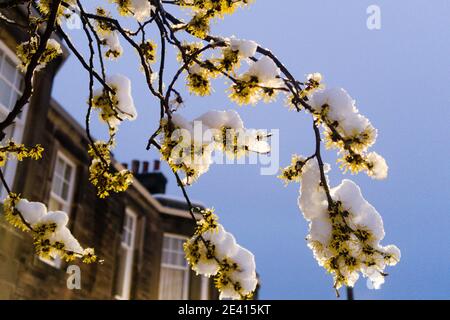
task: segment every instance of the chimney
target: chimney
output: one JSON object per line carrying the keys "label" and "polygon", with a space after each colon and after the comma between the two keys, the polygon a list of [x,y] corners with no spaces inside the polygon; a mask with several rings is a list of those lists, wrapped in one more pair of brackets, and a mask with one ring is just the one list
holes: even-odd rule
{"label": "chimney", "polygon": [[158,172],[160,169],[160,160],[154,160],[154,166],[153,170],[154,172]]}
{"label": "chimney", "polygon": [[139,167],[140,163],[139,160],[132,160],[131,166],[131,170],[134,175],[137,175],[139,172]]}
{"label": "chimney", "polygon": [[122,166],[126,169],[128,169],[128,163],[122,163]]}
{"label": "chimney", "polygon": [[147,161],[143,161],[143,167],[142,172],[143,174],[147,174],[149,171],[149,162]]}
{"label": "chimney", "polygon": [[[156,159],[153,163],[153,171],[149,172],[149,161],[143,161],[142,172],[134,175],[142,185],[152,194],[164,194],[166,189],[167,179],[161,171],[160,173],[160,161]],[[134,169],[136,159],[132,162],[132,166]],[[139,161],[137,161],[137,169],[139,169]]]}

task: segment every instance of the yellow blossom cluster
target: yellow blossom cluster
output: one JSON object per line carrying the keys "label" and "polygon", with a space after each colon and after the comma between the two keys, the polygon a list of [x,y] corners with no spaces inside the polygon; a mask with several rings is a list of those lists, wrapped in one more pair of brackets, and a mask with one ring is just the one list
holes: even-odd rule
{"label": "yellow blossom cluster", "polygon": [[150,40],[147,40],[140,44],[140,48],[142,53],[145,58],[146,62],[150,64],[156,62],[156,53],[157,45],[154,41]]}
{"label": "yellow blossom cluster", "polygon": [[306,160],[304,157],[297,155],[293,155],[291,160],[291,164],[281,170],[281,174],[277,177],[284,181],[286,185],[290,182],[300,182],[301,179],[302,169],[306,162]]}
{"label": "yellow blossom cluster", "polygon": [[[71,14],[69,10],[66,9],[66,6],[75,6],[76,4],[76,0],[64,0],[64,5],[59,5],[57,14],[58,20],[62,17],[68,18]],[[37,7],[41,14],[45,16],[49,15],[50,14],[51,6],[53,1],[51,0],[38,0],[37,3]]]}
{"label": "yellow blossom cluster", "polygon": [[193,10],[194,15],[190,22],[186,23],[186,30],[195,36],[201,38],[205,38],[208,34],[210,30],[210,21],[215,18],[222,18],[226,15],[231,15],[239,7],[247,6],[253,0],[238,0],[234,1],[226,0],[179,0],[178,4],[183,7],[187,7]]}
{"label": "yellow blossom cluster", "polygon": [[30,158],[34,160],[38,160],[42,158],[42,154],[44,150],[40,144],[32,147],[26,147],[22,144],[18,144],[10,140],[6,145],[0,147],[0,168],[6,164],[8,157],[12,156],[21,161],[26,158]]}
{"label": "yellow blossom cluster", "polygon": [[97,141],[94,146],[90,145],[88,152],[92,159],[89,169],[89,180],[97,189],[97,195],[101,198],[105,198],[110,195],[111,192],[119,193],[127,190],[132,181],[132,173],[126,169],[116,172],[111,172],[111,160],[110,151],[112,147],[112,143],[106,143],[102,141]]}
{"label": "yellow blossom cluster", "polygon": [[[18,67],[21,71],[26,72],[29,64],[33,56],[37,52],[40,43],[40,39],[38,35],[35,35],[30,38],[30,40],[22,43],[18,46],[16,51],[17,55],[20,60],[20,63]],[[40,56],[36,70],[40,70],[45,67],[48,63],[63,53],[59,43],[53,39],[48,39],[45,49]]]}

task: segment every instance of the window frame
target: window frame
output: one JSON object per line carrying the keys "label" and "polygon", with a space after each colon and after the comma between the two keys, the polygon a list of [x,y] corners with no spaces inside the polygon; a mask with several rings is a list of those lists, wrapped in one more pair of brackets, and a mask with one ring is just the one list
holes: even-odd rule
{"label": "window frame", "polygon": [[[169,238],[186,241],[189,237],[178,234],[164,232],[162,239],[163,239],[161,247],[161,258],[160,269],[166,268],[176,270],[180,270],[184,271],[183,286],[183,290],[181,300],[187,300],[189,296],[190,274],[190,268],[187,262],[186,262],[185,266],[181,266],[173,264],[165,263],[163,259],[165,250],[164,245],[164,239]],[[158,295],[159,299],[162,299],[162,285],[161,287],[162,282],[161,271],[160,273],[159,282]],[[183,253],[184,255],[184,250]]]}
{"label": "window frame", "polygon": [[[8,128],[12,127],[11,139],[17,143],[21,143],[24,133],[25,129],[25,125],[28,113],[28,102],[22,109],[21,116],[16,118],[15,122]],[[15,178],[18,161],[17,159],[8,159],[8,160],[4,168],[4,176],[7,183],[11,186],[13,185]],[[21,62],[13,51],[8,47],[4,41],[0,40],[0,51],[17,65]],[[0,119],[6,117],[10,110],[2,104],[0,102]],[[4,187],[0,187],[0,198],[2,202],[7,196],[7,193]],[[6,79],[9,85],[12,82],[1,75],[0,76],[2,79]],[[24,74],[17,70],[18,73],[24,76]]]}
{"label": "window frame", "polygon": [[[116,293],[115,295],[115,299],[120,300],[129,300],[131,291],[131,284],[133,276],[133,268],[134,254],[136,246],[136,241],[138,218],[138,214],[131,209],[127,207],[125,211],[120,242],[120,247],[126,251],[124,275],[123,276],[122,292],[120,294]],[[130,233],[131,234],[130,245],[126,244],[122,239],[125,229],[125,225],[127,217],[131,217],[133,224],[133,228],[131,228]]]}
{"label": "window frame", "polygon": [[[52,170],[52,178],[50,186],[50,191],[47,203],[47,207],[49,207],[50,202],[53,197],[59,202],[63,202],[63,207],[61,210],[67,213],[70,218],[74,193],[76,176],[76,165],[74,161],[73,161],[60,150],[57,150]],[[53,192],[53,180],[56,173],[56,169],[57,163],[60,157],[65,163],[65,165],[69,165],[72,169],[71,174],[71,178],[69,183],[68,196],[68,200],[63,200],[60,196]],[[40,257],[39,256],[39,260],[57,269],[61,268],[62,261],[60,257],[57,257],[53,259],[48,259]]]}
{"label": "window frame", "polygon": [[[48,203],[53,198],[58,202],[62,203],[63,207],[62,211],[66,212],[70,218],[71,212],[70,213],[73,202],[74,192],[75,189],[76,171],[77,168],[75,162],[67,156],[59,149],[56,154],[56,155],[52,172],[53,172],[52,177],[50,193]],[[71,175],[69,183],[69,188],[67,192],[68,198],[66,201],[60,195],[56,194],[53,190],[53,186],[54,178],[56,174],[56,170],[57,164],[59,159],[62,159],[66,166],[71,167]],[[66,178],[62,177],[64,179]],[[63,182],[66,180],[62,181]]]}

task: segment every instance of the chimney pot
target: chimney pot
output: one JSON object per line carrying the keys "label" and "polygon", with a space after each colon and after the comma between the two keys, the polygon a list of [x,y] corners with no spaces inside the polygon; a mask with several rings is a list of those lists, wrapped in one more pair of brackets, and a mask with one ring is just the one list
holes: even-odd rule
{"label": "chimney pot", "polygon": [[139,166],[140,164],[139,160],[132,160],[131,167],[132,165],[131,170],[133,174],[138,174],[139,170]]}
{"label": "chimney pot", "polygon": [[153,168],[155,172],[158,172],[160,169],[160,160],[154,160],[154,168]]}
{"label": "chimney pot", "polygon": [[143,174],[147,174],[149,171],[149,162],[147,161],[143,161]]}
{"label": "chimney pot", "polygon": [[126,169],[128,169],[128,163],[122,163],[122,166]]}

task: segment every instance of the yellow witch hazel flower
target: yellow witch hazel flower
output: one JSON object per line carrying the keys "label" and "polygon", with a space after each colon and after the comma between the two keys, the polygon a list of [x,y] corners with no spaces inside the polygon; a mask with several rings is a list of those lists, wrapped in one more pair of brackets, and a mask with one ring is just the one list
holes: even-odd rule
{"label": "yellow witch hazel flower", "polygon": [[200,96],[206,96],[211,94],[211,84],[209,78],[209,74],[208,69],[202,67],[198,64],[195,64],[189,68],[187,78],[187,86],[190,92]]}
{"label": "yellow witch hazel flower", "polygon": [[277,177],[282,180],[286,183],[284,184],[286,185],[291,182],[300,182],[303,167],[306,163],[306,158],[303,157],[298,155],[293,155],[291,161],[291,165],[290,165],[286,167],[281,170],[281,174]]}
{"label": "yellow witch hazel flower", "polygon": [[17,204],[20,200],[20,196],[14,193],[10,193],[6,199],[4,200],[3,207],[3,211],[6,221],[7,221],[12,225],[17,228],[23,231],[29,231],[29,229],[24,222],[21,217],[19,213],[15,208]]}
{"label": "yellow witch hazel flower", "polygon": [[194,14],[191,20],[185,25],[186,31],[199,38],[205,38],[208,34],[210,30],[210,21],[214,18],[222,18],[226,15],[231,15],[239,7],[244,6],[250,3],[250,0],[239,0],[235,1],[223,0],[180,0],[178,4],[183,7],[188,7],[193,10]]}
{"label": "yellow witch hazel flower", "polygon": [[31,234],[33,238],[36,254],[43,258],[52,259],[59,257],[69,262],[77,258],[81,258],[84,263],[91,263],[97,260],[94,249],[83,249],[77,240],[67,227],[68,219],[68,215],[62,211],[47,211],[47,207],[43,203],[37,202],[31,202],[26,199],[21,199],[18,194],[10,193],[4,202],[4,213],[7,221],[16,227]]}
{"label": "yellow witch hazel flower", "polygon": [[337,160],[344,172],[350,171],[352,174],[356,174],[362,171],[366,171],[369,176],[374,179],[381,180],[386,178],[388,174],[388,166],[384,158],[375,152],[371,152],[368,154],[363,153],[359,154],[352,152],[343,152],[342,157]]}
{"label": "yellow witch hazel flower", "polygon": [[30,158],[34,160],[38,160],[42,158],[42,154],[44,150],[40,144],[32,147],[26,147],[22,144],[17,144],[13,141],[9,141],[5,146],[0,146],[0,168],[6,164],[8,157],[13,157],[17,158],[17,160],[21,161],[26,158]]}
{"label": "yellow witch hazel flower", "polygon": [[156,60],[157,52],[156,54],[157,45],[154,41],[150,40],[148,40],[140,44],[140,48],[148,64],[149,62],[150,64],[156,62]]}
{"label": "yellow witch hazel flower", "polygon": [[89,180],[97,189],[97,195],[101,198],[106,198],[112,191],[117,193],[126,191],[131,183],[133,177],[131,172],[125,169],[117,172],[111,172],[111,160],[110,155],[111,143],[106,143],[101,141],[97,141],[94,146],[90,145],[88,153],[93,158],[89,170]]}
{"label": "yellow witch hazel flower", "polygon": [[[50,0],[38,0],[37,2],[37,6],[40,12],[45,16],[49,15],[52,1]],[[60,5],[57,14],[58,20],[62,17],[66,17],[66,18],[70,17],[71,14],[69,10],[67,10],[66,6],[62,5]],[[72,6],[72,7],[76,5],[76,0],[65,0],[64,2],[68,7]]]}
{"label": "yellow witch hazel flower", "polygon": [[[16,51],[17,55],[21,62],[18,67],[22,72],[26,72],[31,59],[36,52],[39,46],[40,42],[40,38],[37,36],[32,36],[29,41],[24,42],[18,46]],[[60,45],[57,41],[53,39],[49,39],[47,42],[46,48],[42,54],[38,62],[40,64],[36,67],[36,71],[43,69],[48,63],[63,53]]]}
{"label": "yellow witch hazel flower", "polygon": [[220,293],[220,299],[251,299],[258,283],[256,272],[256,267],[254,257],[251,252],[237,244],[233,235],[225,230],[218,220],[212,209],[198,210],[204,218],[198,222],[198,226],[193,237],[185,242],[184,248],[188,262],[196,273],[209,277],[213,276],[215,285]]}

